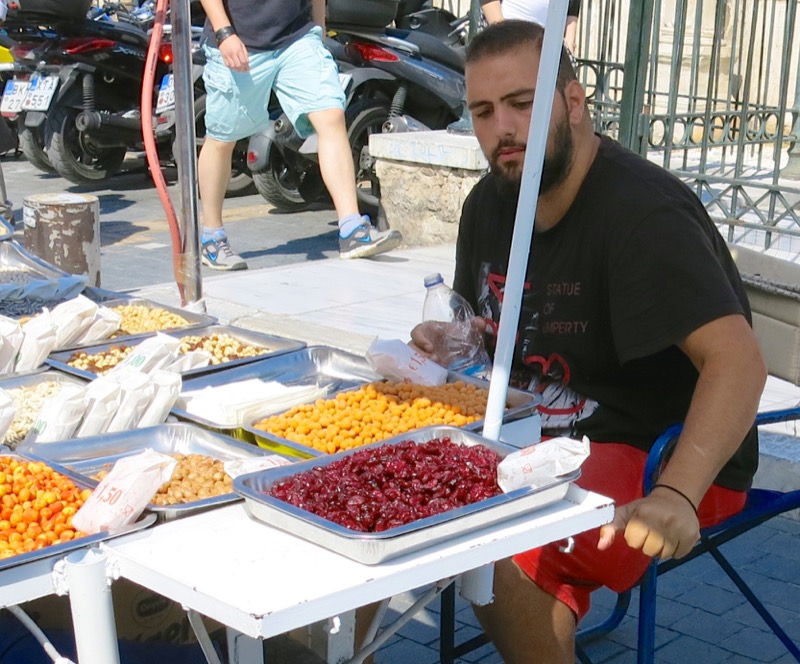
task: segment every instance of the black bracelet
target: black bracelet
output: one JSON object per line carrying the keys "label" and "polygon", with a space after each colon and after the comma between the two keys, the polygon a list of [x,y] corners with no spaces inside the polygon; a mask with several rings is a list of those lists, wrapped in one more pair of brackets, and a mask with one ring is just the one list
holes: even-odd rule
{"label": "black bracelet", "polygon": [[221,44],[223,41],[229,37],[237,34],[235,28],[231,25],[227,25],[214,32],[217,45]]}
{"label": "black bracelet", "polygon": [[698,510],[697,508],[689,497],[681,491],[674,487],[666,484],[657,483],[653,485],[652,490],[659,488],[665,488],[677,494],[686,500],[692,508],[696,516],[698,516]]}

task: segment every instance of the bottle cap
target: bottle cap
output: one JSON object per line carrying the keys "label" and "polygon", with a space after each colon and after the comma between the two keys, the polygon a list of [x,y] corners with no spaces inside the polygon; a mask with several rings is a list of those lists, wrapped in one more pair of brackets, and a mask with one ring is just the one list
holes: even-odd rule
{"label": "bottle cap", "polygon": [[434,273],[428,275],[424,277],[424,284],[426,288],[429,288],[443,282],[443,276],[439,273]]}

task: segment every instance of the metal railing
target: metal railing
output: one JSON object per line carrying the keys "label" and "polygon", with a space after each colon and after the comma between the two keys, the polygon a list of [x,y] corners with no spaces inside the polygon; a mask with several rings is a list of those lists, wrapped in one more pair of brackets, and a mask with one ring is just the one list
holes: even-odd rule
{"label": "metal railing", "polygon": [[[800,255],[800,23],[796,18],[799,0],[583,0],[579,21],[578,74],[586,88],[596,129],[612,136],[674,172],[695,190],[728,240],[749,244],[797,259]],[[471,0],[434,0],[457,15],[467,15]]]}

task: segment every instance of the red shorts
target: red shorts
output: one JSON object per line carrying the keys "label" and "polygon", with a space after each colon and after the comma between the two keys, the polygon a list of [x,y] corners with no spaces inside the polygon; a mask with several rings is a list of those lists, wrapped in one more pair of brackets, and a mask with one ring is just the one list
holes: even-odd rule
{"label": "red shorts", "polygon": [[[579,620],[589,611],[591,592],[604,585],[617,593],[633,587],[639,581],[651,559],[639,551],[629,547],[622,536],[618,536],[611,547],[603,552],[597,549],[599,530],[595,529],[574,536],[575,548],[569,555],[560,551],[558,542],[514,556],[513,560],[537,586],[571,608]],[[584,488],[612,498],[619,506],[642,497],[642,484],[647,453],[629,445],[613,443],[592,443],[590,455],[583,464],[581,478],[575,483]],[[745,504],[746,493],[712,485],[698,508],[700,527],[706,527],[719,522],[741,510]]]}

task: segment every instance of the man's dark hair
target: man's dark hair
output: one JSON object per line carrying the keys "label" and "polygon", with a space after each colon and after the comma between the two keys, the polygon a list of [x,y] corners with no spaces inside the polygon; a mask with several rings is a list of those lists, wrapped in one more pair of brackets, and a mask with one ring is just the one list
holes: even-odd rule
{"label": "man's dark hair", "polygon": [[[474,63],[486,57],[492,57],[510,52],[522,46],[533,45],[541,56],[544,34],[544,27],[535,22],[509,19],[492,24],[475,36],[467,47],[466,54],[466,65]],[[563,91],[569,82],[577,79],[571,59],[566,47],[562,45],[556,86],[559,91]]]}

